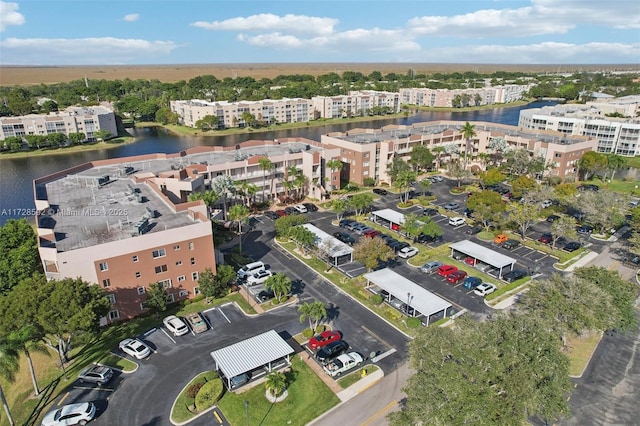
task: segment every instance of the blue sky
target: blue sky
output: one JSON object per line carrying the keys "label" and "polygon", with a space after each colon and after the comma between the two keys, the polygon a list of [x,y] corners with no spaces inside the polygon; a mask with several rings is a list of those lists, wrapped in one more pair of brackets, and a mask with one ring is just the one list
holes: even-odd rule
{"label": "blue sky", "polygon": [[640,63],[640,2],[636,0],[529,0],[462,0],[381,1],[347,0],[248,1],[186,0],[72,0],[0,1],[0,65],[114,65],[216,63],[394,62],[436,63],[593,64]]}

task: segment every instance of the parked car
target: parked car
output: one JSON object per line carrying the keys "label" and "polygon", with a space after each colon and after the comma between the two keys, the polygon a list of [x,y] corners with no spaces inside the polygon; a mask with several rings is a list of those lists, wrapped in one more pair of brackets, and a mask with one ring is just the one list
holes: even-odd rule
{"label": "parked car", "polygon": [[458,208],[459,208],[459,204],[454,202],[451,202],[444,205],[443,208],[447,210],[454,210]]}
{"label": "parked car", "polygon": [[186,319],[189,324],[194,332],[195,333],[201,333],[207,331],[208,328],[206,323],[200,315],[199,313],[194,313],[187,315]]}
{"label": "parked car", "polygon": [[119,343],[119,349],[126,353],[126,354],[136,358],[137,359],[143,359],[149,356],[151,352],[151,350],[148,346],[138,339],[127,338]]}
{"label": "parked car", "polygon": [[348,225],[356,222],[350,219],[341,219],[339,222],[339,227],[343,228],[347,228],[347,224]]}
{"label": "parked car", "polygon": [[502,279],[509,283],[510,283],[525,277],[527,274],[525,271],[521,270],[514,269],[514,270],[508,272],[502,276]]}
{"label": "parked car", "polygon": [[302,207],[303,205],[307,210],[309,212],[314,212],[318,211],[318,208],[315,204],[311,203],[302,203]]}
{"label": "parked car", "polygon": [[570,242],[566,244],[563,248],[563,250],[570,252],[572,252],[578,250],[581,246],[582,245],[578,242],[577,242],[573,241],[575,242]]}
{"label": "parked car", "polygon": [[436,175],[434,176],[433,176],[429,179],[432,179],[432,181],[439,182],[443,182],[444,178],[442,176]]}
{"label": "parked car", "polygon": [[481,284],[482,284],[482,279],[475,277],[471,276],[466,278],[463,284],[463,287],[469,290],[473,290]]}
{"label": "parked car", "polygon": [[274,220],[278,219],[280,216],[274,211],[265,211],[264,214],[267,218]]}
{"label": "parked car", "polygon": [[336,341],[341,340],[342,336],[339,331],[325,331],[312,337],[309,342],[309,346],[311,350],[316,350],[325,346],[332,342]]}
{"label": "parked car", "polygon": [[340,241],[347,244],[352,245],[355,243],[355,239],[348,234],[344,232],[336,232],[334,233],[333,234],[333,238],[334,237]]}
{"label": "parked car", "polygon": [[251,276],[248,277],[246,283],[249,286],[251,286],[264,283],[267,279],[273,275],[273,273],[269,270],[261,270]]}
{"label": "parked car", "polygon": [[437,209],[433,208],[425,208],[423,212],[423,215],[428,216],[435,216],[439,214],[439,212]]}
{"label": "parked car", "polygon": [[283,209],[279,209],[274,212],[276,213],[278,217],[288,216],[290,214],[286,212],[287,211]]}
{"label": "parked car", "polygon": [[582,192],[585,191],[589,191],[598,192],[600,188],[596,185],[592,184],[585,184],[577,187],[578,190]]}
{"label": "parked car", "polygon": [[467,256],[464,260],[465,263],[471,266],[475,266],[477,262],[477,259],[473,258],[475,257]]}
{"label": "parked car", "polygon": [[458,284],[461,281],[466,278],[467,274],[466,272],[461,270],[457,270],[446,277],[447,282],[454,284]]}
{"label": "parked car", "polygon": [[439,267],[443,265],[441,262],[437,261],[430,261],[423,265],[420,269],[422,272],[427,273],[432,273],[437,271]]}
{"label": "parked car", "polygon": [[443,277],[445,277],[458,270],[459,269],[455,266],[451,265],[442,265],[436,270],[437,274]]}
{"label": "parked car", "polygon": [[258,262],[253,262],[245,265],[238,270],[237,274],[238,278],[242,281],[246,280],[249,277],[260,271],[265,269],[265,264],[261,261],[256,261]]}
{"label": "parked car", "polygon": [[484,297],[489,294],[493,293],[497,288],[494,284],[488,283],[483,283],[476,287],[473,293],[479,296]]}
{"label": "parked car", "polygon": [[398,251],[398,256],[402,258],[407,259],[414,256],[419,253],[417,248],[410,246],[409,247],[405,247]]}
{"label": "parked car", "polygon": [[42,420],[42,426],[56,426],[79,425],[84,425],[95,418],[96,408],[93,402],[82,402],[80,403],[68,404],[47,413]]}
{"label": "parked car", "polygon": [[308,212],[307,208],[303,205],[299,204],[301,205],[296,205],[292,207],[299,213],[306,213]]}
{"label": "parked car", "polygon": [[[229,388],[231,389],[235,389],[249,382],[251,378],[250,374],[248,373],[245,373],[238,375],[231,378]],[[223,380],[224,383],[227,384],[227,380]]]}
{"label": "parked car", "polygon": [[163,322],[164,326],[176,336],[181,336],[188,333],[189,329],[185,322],[181,319],[174,315],[171,315],[164,318]]}
{"label": "parked car", "polygon": [[547,222],[552,223],[559,219],[561,217],[559,216],[554,214],[550,214],[552,215],[547,216],[546,220]]}
{"label": "parked car", "polygon": [[275,295],[272,290],[265,290],[267,289],[260,291],[257,296],[257,297],[260,301],[261,302],[265,302],[272,299]]}
{"label": "parked car", "polygon": [[400,242],[397,240],[393,238],[390,238],[385,241],[387,245],[388,246],[392,249],[394,249]]}
{"label": "parked car", "polygon": [[498,234],[498,235],[494,237],[493,243],[499,245],[503,243],[508,240],[508,237],[504,234]]}
{"label": "parked car", "polygon": [[400,242],[394,247],[392,247],[396,253],[398,253],[404,249],[410,246],[409,243],[405,242]]}
{"label": "parked car", "polygon": [[448,223],[452,226],[456,226],[454,227],[460,226],[466,224],[464,218],[460,217],[450,217]]}
{"label": "parked car", "polygon": [[344,353],[349,349],[349,344],[343,340],[338,340],[328,344],[317,352],[315,356],[317,360],[323,364],[325,364],[331,361],[335,358]]}
{"label": "parked car", "polygon": [[373,238],[382,233],[378,230],[372,229],[371,230],[367,231],[364,233],[363,234],[364,237],[372,239]]}
{"label": "parked car", "polygon": [[502,247],[506,249],[512,249],[517,247],[521,245],[521,242],[517,240],[512,239],[508,239],[508,240],[503,243],[502,242]]}
{"label": "parked car", "polygon": [[373,193],[383,196],[387,195],[389,193],[384,189],[378,188],[374,188],[373,191]]}
{"label": "parked car", "polygon": [[540,205],[542,209],[552,206],[553,203],[552,200],[543,200]]}
{"label": "parked car", "polygon": [[92,365],[81,372],[78,377],[78,381],[81,383],[87,382],[97,384],[98,386],[102,386],[110,381],[113,376],[113,370],[109,367],[98,365]]}
{"label": "parked car", "polygon": [[285,213],[288,215],[293,215],[301,213],[293,207],[291,206],[285,207]]}
{"label": "parked car", "polygon": [[544,233],[539,237],[537,241],[542,243],[545,244],[551,244],[553,241],[553,235],[550,233]]}
{"label": "parked car", "polygon": [[397,309],[397,310],[401,310],[404,303],[403,301],[393,296],[391,296],[391,297],[388,301],[389,305]]}
{"label": "parked car", "polygon": [[349,352],[351,353],[341,355],[334,359],[331,363],[327,364],[324,368],[325,372],[332,377],[340,376],[343,373],[363,363],[363,359],[361,355],[355,352]]}
{"label": "parked car", "polygon": [[576,230],[579,234],[590,234],[593,232],[594,228],[593,226],[585,224],[584,224],[577,227]]}
{"label": "parked car", "polygon": [[374,229],[364,224],[359,224],[353,228],[353,231],[360,235],[363,235],[366,231]]}
{"label": "parked car", "polygon": [[422,234],[421,234],[414,238],[414,242],[416,242],[424,244],[430,244],[434,243],[441,242],[443,239],[441,235],[433,236]]}
{"label": "parked car", "polygon": [[469,235],[474,235],[482,231],[482,228],[478,226],[469,226],[465,231],[465,233]]}

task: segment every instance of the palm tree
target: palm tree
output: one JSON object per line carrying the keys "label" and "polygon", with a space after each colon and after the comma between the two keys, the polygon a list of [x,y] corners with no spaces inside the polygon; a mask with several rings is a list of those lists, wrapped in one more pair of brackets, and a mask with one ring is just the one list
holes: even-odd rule
{"label": "palm tree", "polygon": [[280,397],[286,388],[286,376],[282,372],[272,371],[266,378],[265,385],[267,390],[270,394],[276,398]]}
{"label": "palm tree", "polygon": [[[0,340],[0,374],[12,383],[15,379],[15,375],[19,369],[19,357],[18,348],[15,342],[8,340]],[[5,410],[10,425],[14,426],[15,424],[7,402],[1,384],[0,386],[0,400]]]}
{"label": "palm tree", "polygon": [[286,175],[285,177],[286,181],[284,184],[286,190],[286,195],[288,198],[289,194],[289,191],[293,189],[295,187],[294,180],[296,176],[300,173],[300,170],[294,165],[292,166],[288,166],[286,169]]}
{"label": "palm tree", "polygon": [[[611,180],[614,180],[615,172],[625,166],[627,162],[626,158],[622,157],[618,155],[611,155],[607,157],[607,171],[611,173]],[[606,181],[606,175],[605,178]]]}
{"label": "palm tree", "polygon": [[223,208],[223,213],[225,220],[227,217],[227,194],[235,189],[234,181],[230,177],[226,175],[222,175],[215,178],[212,182],[212,191],[219,196],[217,198],[222,198]]}
{"label": "palm tree", "polygon": [[39,390],[36,378],[30,351],[40,352],[49,355],[49,353],[46,347],[41,340],[41,335],[36,327],[31,325],[29,325],[9,334],[9,340],[13,343],[25,354],[28,364],[33,385],[35,394],[37,397],[39,394]]}
{"label": "palm tree", "polygon": [[298,189],[298,198],[300,199],[304,198],[304,195],[306,195],[306,191],[304,191],[305,187],[306,187],[308,182],[308,178],[301,171],[295,176],[294,180],[294,184]]}
{"label": "palm tree", "polygon": [[445,148],[442,146],[437,146],[430,150],[436,155],[436,161],[437,165],[436,169],[440,169],[441,165],[441,155],[445,152]]}
{"label": "palm tree", "polygon": [[[268,158],[264,157],[259,160],[258,164],[260,168],[263,172],[263,202],[267,201],[266,200],[265,188],[266,184],[266,174],[268,170],[269,172],[273,169],[273,165],[272,161]],[[267,191],[270,193],[271,191],[272,190]]]}
{"label": "palm tree", "polygon": [[291,290],[292,286],[291,279],[283,273],[277,273],[269,277],[265,282],[265,289],[273,292],[275,298],[279,303]]}
{"label": "palm tree", "polygon": [[333,159],[326,161],[326,167],[328,167],[332,172],[333,173],[338,170],[342,170],[343,166],[343,164],[341,160],[337,159]]}
{"label": "palm tree", "polygon": [[239,244],[240,254],[242,253],[242,223],[244,222],[246,223],[247,218],[250,212],[248,208],[244,205],[235,205],[230,208],[228,215],[230,220],[235,221],[237,220],[239,224],[239,228],[240,240]]}
{"label": "palm tree", "polygon": [[475,136],[476,134],[475,130],[475,126],[471,124],[467,121],[461,129],[462,136],[466,139],[465,151],[464,160],[464,170],[467,170],[468,153],[470,149],[471,138]]}
{"label": "palm tree", "polygon": [[297,310],[301,313],[300,318],[300,322],[309,321],[310,328],[314,334],[319,323],[327,314],[326,308],[324,304],[320,301],[316,301],[312,303],[306,303],[300,306]]}

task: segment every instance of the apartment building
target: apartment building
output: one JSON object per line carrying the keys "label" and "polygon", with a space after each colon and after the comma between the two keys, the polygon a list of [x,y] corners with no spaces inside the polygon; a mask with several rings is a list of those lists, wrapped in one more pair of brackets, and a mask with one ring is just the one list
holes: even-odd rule
{"label": "apartment building", "polygon": [[312,97],[311,101],[317,117],[326,118],[341,118],[367,115],[375,108],[386,108],[395,113],[400,111],[401,102],[399,93],[391,92],[367,90],[361,91],[351,91],[348,95],[328,96],[320,96]]}
{"label": "apartment building", "polygon": [[190,127],[196,127],[197,121],[207,116],[217,116],[219,128],[242,127],[249,125],[242,116],[246,112],[252,114],[257,121],[268,123],[284,123],[307,122],[314,118],[311,100],[299,98],[286,99],[274,100],[248,101],[232,102],[225,101],[211,102],[203,100],[178,100],[170,102],[171,111],[179,115],[181,124]]}
{"label": "apartment building", "polygon": [[[568,104],[529,109],[520,112],[518,125],[524,129],[539,130],[553,130],[569,135],[583,135],[598,139],[597,151],[603,153],[611,153],[623,156],[633,156],[640,155],[640,120],[638,113],[640,106],[640,96],[629,96],[624,98],[608,99],[602,99],[584,104]],[[623,117],[609,116],[611,114]]]}
{"label": "apartment building", "polygon": [[[322,136],[321,142],[340,148],[340,158],[343,163],[343,179],[363,184],[365,178],[373,178],[378,182],[391,183],[386,169],[396,156],[408,162],[413,146],[424,145],[432,149],[439,147],[445,148],[446,152],[440,155],[439,161],[445,163],[453,158],[460,157],[465,150],[467,143],[461,132],[463,123],[455,121],[438,121],[407,125],[391,125],[378,129],[355,129],[342,133],[331,133]],[[527,149],[534,155],[542,156],[547,162],[553,163],[555,167],[546,174],[565,178],[575,173],[575,162],[587,151],[596,150],[597,139],[588,136],[568,135],[559,132],[547,131],[526,131],[517,127],[485,122],[473,122],[477,134],[471,139],[468,154],[470,168],[483,168],[477,158],[479,153],[491,152],[494,140],[501,139],[512,149]]]}
{"label": "apartment building", "polygon": [[471,106],[514,102],[523,98],[524,94],[530,90],[531,85],[501,85],[501,86],[461,89],[440,89],[418,88],[404,88],[399,90],[400,100],[401,104],[410,104],[419,106],[438,107],[453,107],[457,96],[467,95]]}
{"label": "apartment building", "polygon": [[52,112],[48,114],[32,114],[14,117],[0,117],[0,140],[11,136],[22,137],[29,135],[46,135],[56,133],[62,133],[68,136],[71,133],[84,133],[88,141],[96,141],[95,132],[99,130],[109,131],[114,136],[118,134],[114,111],[102,106],[92,106],[90,107],[70,107],[62,111]]}

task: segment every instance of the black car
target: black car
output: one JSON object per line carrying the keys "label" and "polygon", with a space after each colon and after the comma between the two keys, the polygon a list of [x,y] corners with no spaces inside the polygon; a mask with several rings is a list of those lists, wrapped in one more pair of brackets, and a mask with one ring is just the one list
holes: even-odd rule
{"label": "black car", "polygon": [[409,243],[405,242],[399,242],[393,249],[397,252],[398,252],[404,248],[409,247],[410,245]]}
{"label": "black car", "polygon": [[373,191],[373,193],[383,196],[388,194],[388,192],[384,189],[378,188],[374,188]]}
{"label": "black car", "polygon": [[388,246],[393,249],[400,243],[398,240],[391,238],[392,239],[387,239],[386,242],[387,246]]}
{"label": "black car", "polygon": [[521,243],[517,240],[509,239],[503,243],[502,246],[503,248],[508,249],[512,249],[518,247]]}
{"label": "black car", "polygon": [[334,237],[340,241],[347,244],[352,245],[355,243],[355,239],[348,234],[343,232],[336,232],[334,233],[333,234],[333,238]]}
{"label": "black car", "polygon": [[318,361],[325,364],[340,355],[346,352],[349,348],[349,344],[343,340],[339,340],[330,343],[317,352],[315,356]]}
{"label": "black car", "polygon": [[572,252],[578,250],[581,246],[582,245],[578,242],[568,242],[563,248],[563,250],[570,252]]}
{"label": "black car", "polygon": [[585,191],[587,191],[598,192],[600,188],[599,187],[599,186],[591,184],[585,184],[584,185],[580,185],[577,189],[582,192]]}
{"label": "black car", "polygon": [[552,223],[559,219],[561,217],[559,216],[554,214],[550,214],[552,215],[547,216],[546,220],[547,222]]}
{"label": "black car", "polygon": [[435,216],[439,214],[439,212],[437,209],[433,208],[427,208],[423,210],[423,215],[428,216]]}
{"label": "black car", "polygon": [[279,218],[279,216],[273,211],[266,211],[265,213],[264,211],[264,216],[265,216],[270,219],[275,220]]}
{"label": "black car", "polygon": [[306,208],[308,212],[314,212],[318,211],[318,207],[315,204],[311,203],[303,203],[302,205]]}
{"label": "black car", "polygon": [[511,283],[524,277],[528,275],[525,271],[521,270],[513,270],[506,273],[506,274],[502,276],[502,279],[509,283]]}
{"label": "black car", "polygon": [[421,234],[414,238],[414,242],[417,242],[423,244],[431,244],[436,242],[440,242],[443,240],[442,236],[431,236],[423,234]]}
{"label": "black car", "polygon": [[273,298],[274,297],[274,293],[270,290],[263,290],[259,292],[257,296],[258,298],[261,302],[265,302]]}
{"label": "black car", "polygon": [[576,230],[579,234],[590,234],[592,233],[594,229],[593,226],[584,224],[577,227]]}
{"label": "black car", "polygon": [[468,228],[464,232],[469,235],[474,235],[482,231],[482,228],[478,226],[474,226],[470,227],[466,227]]}
{"label": "black car", "polygon": [[463,210],[463,213],[466,217],[471,218],[473,217],[473,210],[472,210],[468,207]]}
{"label": "black car", "polygon": [[289,215],[294,215],[299,214],[299,211],[294,208],[290,206],[284,209],[286,214]]}
{"label": "black car", "polygon": [[349,225],[353,223],[355,223],[355,221],[348,219],[343,219],[339,221],[339,227],[343,228],[347,228],[347,225]]}

